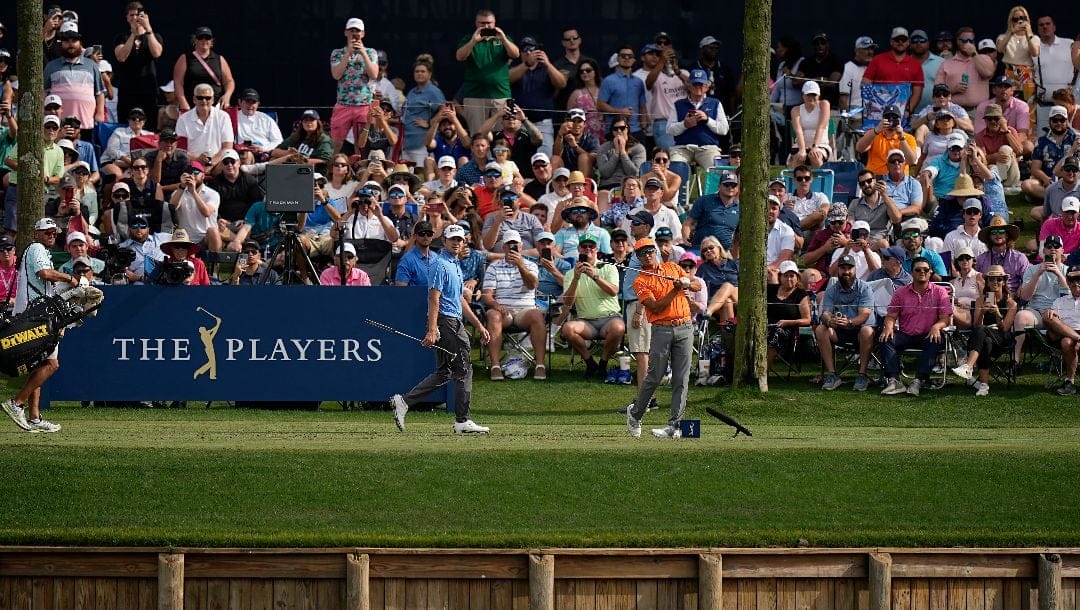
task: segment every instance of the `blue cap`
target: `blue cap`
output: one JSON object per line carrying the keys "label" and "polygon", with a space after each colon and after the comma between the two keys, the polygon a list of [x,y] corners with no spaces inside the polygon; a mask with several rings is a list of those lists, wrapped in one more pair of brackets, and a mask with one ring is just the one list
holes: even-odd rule
{"label": "blue cap", "polygon": [[707,84],[709,81],[709,75],[705,70],[701,69],[695,69],[690,72],[689,84]]}
{"label": "blue cap", "polygon": [[739,184],[739,179],[738,175],[732,172],[723,172],[720,177],[720,183],[723,184],[730,183]]}
{"label": "blue cap", "polygon": [[659,53],[661,50],[659,46],[653,43],[647,43],[642,47],[640,51],[640,55],[644,55],[651,52],[655,52]]}
{"label": "blue cap", "polygon": [[882,249],[881,252],[882,257],[890,258],[894,258],[898,260],[902,263],[906,261],[907,256],[905,250],[900,246],[895,245]]}

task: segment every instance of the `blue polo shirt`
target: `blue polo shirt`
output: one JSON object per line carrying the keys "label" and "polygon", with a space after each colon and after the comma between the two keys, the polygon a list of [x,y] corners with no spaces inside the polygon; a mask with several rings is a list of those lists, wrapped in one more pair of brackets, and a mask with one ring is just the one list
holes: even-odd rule
{"label": "blue polo shirt", "polygon": [[579,237],[584,234],[588,234],[597,238],[598,251],[603,254],[613,254],[610,242],[610,235],[607,231],[590,223],[585,231],[580,231],[572,226],[563,227],[555,234],[555,243],[560,249],[564,257],[573,260],[577,259]]}
{"label": "blue polo shirt", "polygon": [[694,249],[700,248],[701,241],[707,236],[711,235],[716,237],[726,249],[731,250],[734,235],[738,230],[740,218],[740,208],[738,200],[734,200],[730,206],[725,206],[720,198],[715,193],[697,198],[688,214],[696,223],[691,239]]}
{"label": "blue polo shirt", "polygon": [[620,289],[622,298],[624,302],[636,301],[638,298],[636,293],[633,289],[633,282],[638,277],[641,267],[641,263],[636,254],[629,256],[629,262],[627,266],[631,268],[625,270]]}
{"label": "blue polo shirt", "polygon": [[[642,130],[639,119],[638,110],[645,105],[646,101],[644,81],[636,77],[631,73],[627,75],[617,71],[604,78],[600,87],[598,99],[618,109],[633,108],[633,113],[630,118],[630,132],[637,132]],[[605,130],[610,130],[611,124],[614,117],[609,115],[605,119]]]}
{"label": "blue polo shirt", "polygon": [[429,289],[440,291],[439,304],[439,315],[457,318],[462,318],[462,306],[461,302],[463,290],[463,282],[461,270],[447,249],[432,258],[432,264],[430,269],[428,285]]}
{"label": "blue polo shirt", "polygon": [[903,269],[910,275],[914,258],[921,257],[926,258],[930,264],[934,273],[942,277],[951,275],[946,268],[943,261],[938,253],[923,247],[921,251],[915,254],[908,254],[906,259],[903,264]]}
{"label": "blue polo shirt", "polygon": [[949,154],[945,153],[933,160],[929,166],[938,168],[938,173],[933,182],[933,186],[935,195],[938,200],[944,199],[950,191],[954,189],[956,180],[960,173],[960,163],[953,164],[949,158]]}
{"label": "blue polo shirt", "polygon": [[407,94],[404,108],[402,122],[404,126],[405,144],[405,150],[423,148],[428,129],[414,124],[417,119],[428,121],[432,119],[439,108],[445,101],[445,96],[438,87],[430,83],[423,88],[415,87]]}
{"label": "blue polo shirt", "polygon": [[838,308],[843,315],[850,319],[856,317],[860,308],[870,309],[870,314],[863,326],[873,326],[875,321],[873,294],[868,282],[856,278],[850,289],[844,289],[839,279],[834,277],[829,280],[822,303],[822,312],[833,312]]}
{"label": "blue polo shirt", "polygon": [[[887,194],[894,202],[898,209],[902,210],[910,205],[922,203],[923,198],[921,185],[912,176],[903,176],[899,183],[893,183],[889,178],[885,178]],[[952,186],[947,190],[952,190]]]}
{"label": "blue polo shirt", "polygon": [[415,246],[400,258],[395,277],[395,282],[402,282],[409,286],[428,286],[429,274],[435,254],[429,251],[429,255],[425,256]]}

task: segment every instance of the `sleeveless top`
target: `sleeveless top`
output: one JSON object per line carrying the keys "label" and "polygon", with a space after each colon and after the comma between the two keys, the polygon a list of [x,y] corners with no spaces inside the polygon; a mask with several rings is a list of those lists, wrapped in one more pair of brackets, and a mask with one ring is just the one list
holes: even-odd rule
{"label": "sleeveless top", "polygon": [[981,298],[976,281],[977,272],[973,269],[966,277],[955,277],[950,281],[954,290],[954,296],[957,300],[964,299],[968,299],[968,302],[972,302],[976,299]]}
{"label": "sleeveless top", "polygon": [[[183,91],[190,104],[194,108],[194,86],[205,83],[213,88],[215,103],[220,99],[224,91],[223,86],[215,83],[213,79],[195,56],[193,51],[188,51],[185,55],[187,66],[183,79]],[[223,79],[221,67],[221,56],[212,49],[209,54],[204,60],[208,66],[212,68],[218,80],[223,83]]]}
{"label": "sleeveless top", "polygon": [[827,128],[822,134],[822,137],[815,140],[816,132],[821,121],[822,107],[819,101],[813,112],[806,111],[806,105],[802,104],[797,107],[805,141],[809,147],[828,146],[828,132]]}
{"label": "sleeveless top", "polygon": [[597,109],[595,98],[592,95],[587,89],[582,88],[573,107],[583,109],[586,113],[586,117],[585,128],[587,132],[593,134],[601,144],[605,141],[605,121]]}

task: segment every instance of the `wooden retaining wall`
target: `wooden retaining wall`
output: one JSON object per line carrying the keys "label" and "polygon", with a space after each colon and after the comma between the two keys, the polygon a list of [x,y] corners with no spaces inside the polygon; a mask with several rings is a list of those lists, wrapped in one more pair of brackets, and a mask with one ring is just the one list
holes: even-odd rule
{"label": "wooden retaining wall", "polygon": [[189,549],[0,547],[0,610],[85,609],[232,609],[403,610],[407,609],[574,610],[692,610],[1079,610],[1080,549],[532,549],[510,550],[458,549]]}

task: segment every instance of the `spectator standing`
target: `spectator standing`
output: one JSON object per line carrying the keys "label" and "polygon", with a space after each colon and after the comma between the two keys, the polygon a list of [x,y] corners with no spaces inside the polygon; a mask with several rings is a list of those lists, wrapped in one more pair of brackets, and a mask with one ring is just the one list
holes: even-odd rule
{"label": "spectator standing", "polygon": [[[573,81],[582,62],[587,57],[581,52],[582,38],[577,28],[567,28],[562,32],[561,43],[563,50],[563,54],[556,58],[554,62],[555,67],[561,72],[568,83]],[[566,87],[560,91],[556,99],[556,108],[566,108],[572,89]]]}
{"label": "spectator standing", "polygon": [[803,62],[801,66],[804,75],[807,81],[816,81],[819,86],[821,99],[828,102],[831,107],[838,107],[840,91],[837,84],[841,79],[844,67],[839,57],[831,52],[828,35],[823,31],[817,31],[812,34],[811,43],[814,53]]}
{"label": "spectator standing", "polygon": [[908,31],[903,27],[894,27],[890,37],[890,49],[875,56],[868,66],[863,76],[863,82],[870,84],[876,83],[894,85],[907,83],[911,85],[911,94],[906,106],[907,115],[913,115],[921,97],[925,81],[920,60],[908,54],[910,43]]}
{"label": "spectator standing", "polygon": [[839,110],[850,110],[862,106],[861,84],[866,69],[872,59],[878,47],[872,38],[867,36],[861,36],[855,40],[853,59],[844,64],[843,71],[839,84]]}
{"label": "spectator standing", "polygon": [[615,71],[602,80],[596,106],[601,112],[606,113],[605,124],[608,130],[615,115],[620,115],[629,120],[631,133],[639,141],[645,141],[646,135],[645,130],[649,128],[645,83],[632,74],[635,57],[634,49],[627,45],[622,45],[617,52],[617,63]]}
{"label": "spectator standing", "polygon": [[1074,79],[1074,69],[1071,48],[1074,40],[1056,36],[1056,24],[1050,15],[1039,16],[1036,23],[1040,46],[1039,54],[1034,59],[1034,76],[1037,89],[1037,101],[1040,108],[1058,103],[1052,95],[1060,89],[1070,89]]}
{"label": "spectator standing", "polygon": [[978,104],[989,97],[989,84],[995,73],[995,62],[991,57],[977,50],[974,31],[968,26],[958,29],[956,36],[956,51],[953,56],[942,63],[934,80],[935,84],[947,86],[953,95],[952,100],[969,112],[974,110]]}
{"label": "spectator standing", "polygon": [[462,90],[464,116],[469,129],[474,132],[492,115],[502,111],[505,100],[510,97],[509,61],[520,57],[520,51],[517,46],[496,23],[494,12],[482,8],[475,16],[475,32],[460,39],[455,56],[458,61],[464,63],[464,84]]}
{"label": "spectator standing", "polygon": [[925,30],[916,30],[911,34],[910,45],[910,55],[921,63],[924,80],[922,91],[916,107],[916,112],[931,105],[933,101],[932,93],[937,73],[945,59],[931,51],[929,38]]}
{"label": "spectator standing", "polygon": [[[699,40],[699,55],[692,68],[703,69],[709,74],[710,82],[710,87],[707,94],[720,100],[730,108],[735,108],[735,94],[737,83],[734,73],[720,58],[721,41],[714,36],[708,35]],[[656,116],[652,115],[655,121]]]}
{"label": "spectator standing", "polygon": [[[652,122],[652,133],[656,147],[669,150],[675,146],[675,138],[668,133],[669,117],[675,113],[675,102],[688,97],[689,72],[681,69],[670,74],[665,69],[667,62],[674,59],[674,51],[669,48],[662,50],[654,44],[648,44],[642,50],[643,61],[652,63],[645,76],[646,89],[648,93],[648,107],[649,117]],[[727,71],[713,56],[713,70],[721,72]],[[709,74],[715,73],[703,68],[698,68]],[[710,42],[709,49],[714,46]],[[661,58],[661,52],[666,54]],[[702,53],[707,53],[703,48]]]}
{"label": "spectator standing", "polygon": [[344,47],[332,51],[330,57],[330,69],[332,77],[337,81],[336,102],[332,113],[330,130],[334,152],[338,152],[351,130],[355,139],[359,139],[358,131],[367,125],[369,111],[373,97],[373,81],[379,77],[378,56],[376,50],[364,47],[365,27],[363,20],[356,18],[349,18],[346,23],[344,35],[346,43]]}
{"label": "spectator standing", "polygon": [[509,77],[517,109],[521,108],[528,120],[538,128],[543,138],[539,151],[549,155],[552,151],[554,132],[553,125],[556,94],[567,87],[567,79],[551,61],[539,43],[533,37],[526,37],[521,40],[521,62],[509,70]]}
{"label": "spectator standing", "polygon": [[66,22],[61,28],[59,36],[61,40],[62,56],[49,62],[44,69],[43,78],[46,95],[59,95],[67,114],[77,116],[84,131],[83,138],[89,141],[95,122],[105,122],[105,88],[100,71],[96,63],[83,55],[82,37],[75,22]]}
{"label": "spectator standing", "polygon": [[125,10],[125,17],[129,28],[129,32],[118,35],[114,42],[114,53],[115,61],[113,82],[124,93],[118,97],[117,114],[126,117],[134,106],[150,110],[145,127],[152,132],[157,130],[157,113],[152,110],[157,108],[157,60],[162,56],[164,40],[160,34],[154,31],[143,4],[137,1],[128,3]]}
{"label": "spectator standing", "polygon": [[[410,161],[418,168],[426,168],[429,162],[428,147],[424,144],[432,122],[439,114],[446,101],[444,94],[432,80],[434,59],[428,54],[421,54],[413,64],[413,78],[416,85],[408,92],[402,115],[402,122],[404,126],[404,141],[401,157],[402,161]],[[435,173],[432,166],[430,172]]]}
{"label": "spectator standing", "polygon": [[230,107],[235,85],[230,67],[226,59],[214,50],[214,36],[210,27],[199,26],[193,34],[193,50],[183,54],[179,57],[173,68],[173,80],[176,85],[177,102],[181,110],[191,109],[190,99],[196,94],[197,85],[210,84],[214,99],[218,100],[219,107],[223,109]]}
{"label": "spectator standing", "polygon": [[1023,6],[1015,6],[1010,10],[1006,25],[1006,31],[998,36],[995,41],[997,51],[1001,54],[1001,59],[1005,67],[1005,76],[1019,84],[1024,100],[1032,100],[1035,92],[1035,77],[1034,72],[1035,58],[1040,57],[1041,45],[1040,37],[1034,35],[1029,14]]}
{"label": "spectator standing", "polygon": [[604,118],[598,110],[597,100],[599,95],[600,87],[599,65],[592,58],[585,58],[580,63],[568,88],[572,90],[565,106],[568,110],[580,109],[585,115],[585,129],[601,143],[606,132]]}

